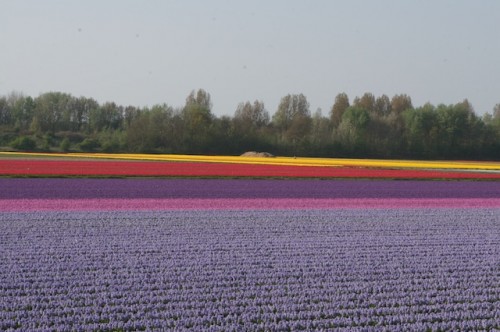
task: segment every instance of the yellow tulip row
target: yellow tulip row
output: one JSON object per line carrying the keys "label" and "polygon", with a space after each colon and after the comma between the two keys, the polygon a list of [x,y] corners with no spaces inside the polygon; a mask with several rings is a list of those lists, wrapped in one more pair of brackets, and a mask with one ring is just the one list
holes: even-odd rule
{"label": "yellow tulip row", "polygon": [[406,160],[359,159],[329,158],[283,157],[274,157],[270,158],[262,157],[222,156],[192,155],[164,154],[117,154],[95,153],[22,153],[0,152],[0,157],[5,156],[46,157],[82,158],[101,159],[140,160],[146,161],[197,162],[238,163],[245,164],[284,165],[304,166],[349,167],[382,168],[396,169],[400,168],[409,169],[439,169],[462,170],[471,170],[500,171],[500,162],[466,161],[428,161]]}

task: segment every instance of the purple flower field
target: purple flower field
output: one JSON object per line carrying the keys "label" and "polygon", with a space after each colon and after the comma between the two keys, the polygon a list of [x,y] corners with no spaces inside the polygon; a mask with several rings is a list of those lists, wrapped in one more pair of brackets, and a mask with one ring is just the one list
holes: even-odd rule
{"label": "purple flower field", "polygon": [[[0,179],[0,331],[125,331],[148,330],[257,331],[338,330],[383,331],[500,330],[500,191],[498,182],[344,181],[150,180],[122,180]],[[146,210],[99,210],[98,199],[129,204],[135,200],[183,201],[185,205],[155,205]],[[266,204],[261,210],[209,205],[225,200],[289,202],[281,205]],[[344,207],[321,206],[317,203],[343,200],[354,202]],[[51,205],[45,211],[23,208],[39,201]],[[63,209],[60,202],[79,204],[76,210]],[[196,208],[188,206],[190,196],[201,204]],[[414,204],[423,200],[438,202],[431,206]],[[464,203],[448,206],[445,201]],[[383,199],[394,202],[384,206]]]}
{"label": "purple flower field", "polygon": [[0,199],[68,199],[157,198],[271,198],[415,198],[500,198],[500,181],[434,181],[412,180],[296,180],[252,180],[240,179],[236,180],[218,179],[79,179],[72,178],[64,179],[19,179],[0,178]]}

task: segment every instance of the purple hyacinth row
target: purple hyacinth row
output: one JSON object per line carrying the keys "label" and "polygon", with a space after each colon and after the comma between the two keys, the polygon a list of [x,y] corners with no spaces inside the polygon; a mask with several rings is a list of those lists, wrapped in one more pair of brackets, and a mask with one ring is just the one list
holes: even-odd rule
{"label": "purple hyacinth row", "polygon": [[0,179],[0,199],[83,199],[170,198],[286,198],[500,198],[500,182],[444,181],[416,181],[354,180],[259,180],[195,179],[14,179]]}
{"label": "purple hyacinth row", "polygon": [[498,309],[500,302],[500,228],[498,208],[458,209],[405,209],[231,211],[81,212],[0,212],[0,330],[121,330],[125,331],[146,330],[280,331],[353,329],[370,331],[447,330],[499,330]]}

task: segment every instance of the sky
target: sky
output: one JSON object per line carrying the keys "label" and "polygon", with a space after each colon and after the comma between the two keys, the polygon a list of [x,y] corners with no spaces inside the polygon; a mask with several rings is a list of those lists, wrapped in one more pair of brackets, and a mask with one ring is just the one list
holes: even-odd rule
{"label": "sky", "polygon": [[275,113],[282,96],[302,93],[308,98],[312,114],[319,108],[327,116],[337,94],[345,92],[352,100],[368,91],[376,96],[405,93],[410,96],[415,107],[426,104],[455,104],[467,98],[479,115],[489,112],[500,102],[500,0],[301,0],[49,0],[0,0],[0,96],[16,91],[35,97],[44,92],[57,91],[96,99],[100,103],[113,101],[120,105],[142,107],[165,103],[174,107],[181,107],[192,90],[203,89],[210,93],[215,116],[233,115],[239,102],[262,100],[270,114]]}

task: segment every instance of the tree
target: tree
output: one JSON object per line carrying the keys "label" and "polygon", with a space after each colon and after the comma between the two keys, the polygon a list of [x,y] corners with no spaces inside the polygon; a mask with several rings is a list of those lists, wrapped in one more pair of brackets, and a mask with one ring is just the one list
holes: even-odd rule
{"label": "tree", "polygon": [[335,101],[331,109],[330,113],[330,117],[332,124],[334,128],[337,128],[341,121],[342,117],[344,113],[350,105],[349,100],[349,98],[346,93],[341,93],[336,96]]}
{"label": "tree", "polygon": [[380,116],[386,116],[390,113],[392,108],[391,106],[391,102],[388,96],[384,94],[383,95],[377,98],[375,102],[375,112]]}
{"label": "tree", "polygon": [[70,108],[69,105],[72,97],[68,94],[59,92],[49,92],[40,95],[35,100],[35,107],[33,111],[33,117],[31,125],[31,129],[39,133],[54,132],[61,130],[69,130],[69,126],[70,119],[69,112]]}
{"label": "tree", "polygon": [[439,130],[436,111],[434,106],[430,104],[427,104],[416,109],[409,109],[403,112],[404,126],[405,130],[403,135],[407,145],[407,155],[413,158],[434,158],[438,156],[437,149]]}
{"label": "tree", "polygon": [[265,108],[262,101],[255,100],[253,104],[248,101],[245,103],[240,103],[237,108],[234,115],[234,121],[241,124],[246,127],[256,129],[260,128],[269,124],[269,114]]}
{"label": "tree", "polygon": [[496,119],[500,119],[500,103],[498,104],[496,104],[493,110],[493,118]]}
{"label": "tree", "polygon": [[247,102],[238,105],[231,123],[234,132],[233,139],[237,141],[236,143],[240,145],[240,149],[245,151],[248,150],[257,150],[265,146],[264,142],[266,138],[265,131],[269,124],[269,115],[262,101],[255,100],[253,103]]}
{"label": "tree", "polygon": [[11,143],[12,147],[19,150],[28,151],[32,151],[36,149],[36,142],[33,138],[26,136],[21,136],[17,138]]}
{"label": "tree", "polygon": [[311,144],[315,147],[320,147],[325,146],[330,143],[331,139],[331,133],[332,129],[330,120],[322,115],[322,111],[318,108],[314,114],[312,118],[311,133]]}
{"label": "tree", "polygon": [[100,108],[90,110],[89,119],[89,127],[92,132],[98,132],[104,130],[114,130],[122,128],[123,118],[123,108],[119,106],[113,102],[107,102],[99,107]]}
{"label": "tree", "polygon": [[1,97],[0,100],[0,125],[8,125],[11,123],[12,113],[11,115],[11,110],[7,103],[7,101],[5,97]]}
{"label": "tree", "polygon": [[124,125],[125,129],[130,127],[132,122],[140,115],[140,109],[137,108],[133,106],[126,106],[123,113],[124,121]]}
{"label": "tree", "polygon": [[394,95],[392,99],[391,100],[391,111],[397,114],[401,114],[404,111],[408,109],[412,109],[413,108],[411,99],[408,95],[404,94],[400,94],[398,95]]}
{"label": "tree", "polygon": [[439,134],[437,142],[440,156],[451,158],[456,158],[460,156],[464,159],[478,154],[476,150],[480,144],[482,134],[480,133],[484,132],[484,123],[475,114],[472,110],[472,106],[467,102],[464,102],[453,105],[439,105],[436,110],[436,118],[439,129]]}
{"label": "tree", "polygon": [[228,116],[223,116],[219,118],[215,117],[210,128],[209,133],[209,144],[207,149],[207,153],[220,154],[230,154],[241,153],[241,147],[239,142],[236,138],[233,130],[233,126],[232,119]]}
{"label": "tree", "polygon": [[183,131],[183,142],[185,149],[186,149],[195,153],[202,153],[206,148],[209,143],[209,131],[213,118],[211,111],[211,105],[210,94],[200,88],[195,94],[195,90],[191,92],[186,99],[186,103],[182,111]]}
{"label": "tree", "polygon": [[366,146],[366,133],[370,120],[369,112],[364,108],[354,106],[350,106],[343,115],[342,120],[337,135],[343,145],[346,149],[356,153],[364,150]]}
{"label": "tree", "polygon": [[461,102],[456,104],[455,107],[458,107],[471,114],[473,114],[475,113],[474,108],[471,103],[470,103],[468,99],[465,99]]}
{"label": "tree", "polygon": [[375,106],[375,100],[376,102],[374,95],[371,93],[367,92],[360,98],[355,98],[353,105],[359,108],[362,108],[366,110],[370,113],[376,112],[375,111],[376,107]]}
{"label": "tree", "polygon": [[492,115],[487,113],[484,117],[483,122],[485,124],[482,137],[483,142],[482,145],[481,150],[487,158],[492,158],[496,160],[500,160],[500,103],[495,105]]}
{"label": "tree", "polygon": [[492,127],[496,133],[499,139],[500,139],[500,104],[496,104],[493,110],[493,115],[492,115],[490,123]]}
{"label": "tree", "polygon": [[296,95],[292,95],[288,94],[288,95],[282,98],[277,110],[273,117],[273,122],[278,129],[283,133],[285,133],[291,128],[294,121],[298,122],[302,122],[302,118],[310,118],[309,104],[306,97],[302,94]]}
{"label": "tree", "polygon": [[23,131],[28,130],[32,122],[34,113],[35,106],[35,102],[32,97],[28,96],[27,97],[20,93],[16,92],[13,92],[7,96],[7,108],[10,109],[11,119],[11,123],[13,123],[15,129]]}
{"label": "tree", "polygon": [[212,108],[211,97],[209,93],[202,89],[195,91],[193,89],[186,99],[186,107],[190,105],[196,105],[201,108],[207,110],[211,111]]}
{"label": "tree", "polygon": [[71,144],[70,140],[67,137],[63,139],[60,144],[60,149],[64,152],[66,152],[70,150]]}
{"label": "tree", "polygon": [[145,109],[138,114],[131,123],[127,131],[127,146],[134,151],[141,152],[172,152],[174,148],[179,142],[179,138],[174,135],[172,119],[173,115],[173,109],[165,104],[152,106],[151,110]]}
{"label": "tree", "polygon": [[311,128],[311,117],[309,108],[309,104],[306,97],[302,94],[291,95],[289,94],[282,98],[277,110],[273,117],[273,124],[276,131],[277,143],[280,147],[282,152],[295,155],[299,153],[303,153],[300,148],[306,144]]}
{"label": "tree", "polygon": [[285,133],[285,139],[294,146],[299,142],[305,140],[309,134],[311,130],[312,119],[310,115],[299,114],[294,117]]}
{"label": "tree", "polygon": [[299,148],[305,141],[311,129],[311,112],[309,109],[309,103],[303,94],[293,95],[289,94],[282,98],[277,110],[273,117],[273,124],[277,131],[276,133],[279,143],[283,144],[284,152],[296,154],[299,152]]}
{"label": "tree", "polygon": [[174,132],[172,126],[173,108],[165,104],[153,106],[149,114],[149,122],[150,132],[148,136],[151,142],[151,147],[159,149],[166,151],[171,152],[175,145],[178,141],[178,138],[173,135]]}
{"label": "tree", "polygon": [[100,108],[98,102],[91,98],[81,97],[73,99],[72,108],[72,126],[71,130],[76,131],[83,131],[87,132],[91,129],[89,128],[90,122],[90,113],[95,112]]}

